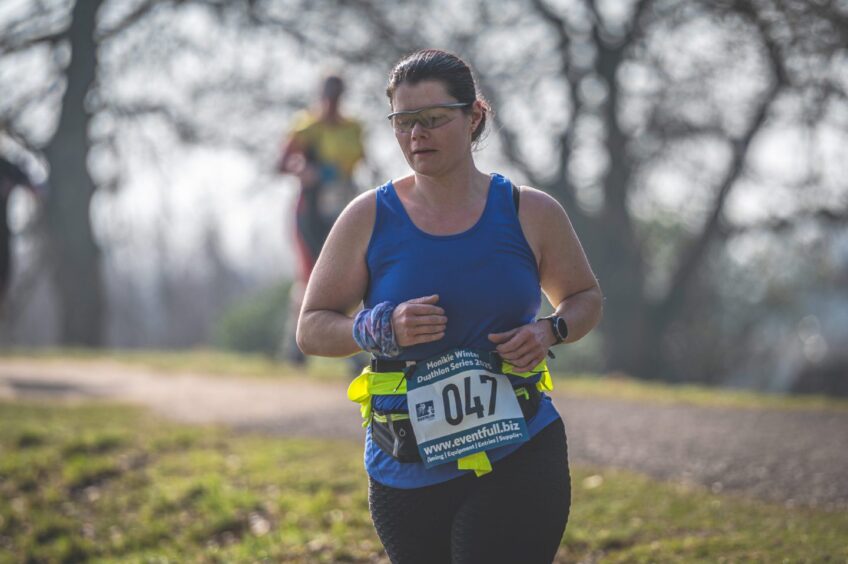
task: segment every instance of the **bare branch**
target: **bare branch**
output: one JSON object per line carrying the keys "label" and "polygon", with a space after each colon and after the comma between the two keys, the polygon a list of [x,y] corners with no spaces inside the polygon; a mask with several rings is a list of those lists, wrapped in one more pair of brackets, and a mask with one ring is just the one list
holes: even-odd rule
{"label": "bare branch", "polygon": [[536,187],[541,188],[545,183],[535,173],[524,158],[520,154],[517,141],[517,135],[514,131],[501,121],[496,128],[497,133],[501,143],[502,150],[508,161],[522,173],[529,183]]}
{"label": "bare branch", "polygon": [[378,45],[381,41],[387,43],[391,46],[392,50],[399,54],[403,54],[421,47],[426,43],[419,34],[406,35],[399,37],[396,26],[390,23],[387,19],[385,10],[378,10],[370,0],[346,0],[345,4],[358,8],[372,27],[377,33]]}
{"label": "bare branch", "polygon": [[789,81],[779,47],[770,35],[766,24],[751,3],[740,3],[740,13],[749,18],[758,30],[767,51],[767,55],[773,71],[772,83],[766,91],[747,129],[741,137],[733,142],[733,153],[730,165],[721,183],[709,216],[700,233],[688,247],[684,248],[676,269],[672,277],[669,291],[659,308],[667,315],[681,305],[689,281],[694,275],[711,242],[720,235],[720,227],[727,198],[740,177],[745,165],[753,138],[760,132],[775,101]]}
{"label": "bare branch", "polygon": [[[637,0],[631,19],[631,25],[621,39],[621,44],[626,45],[630,45],[636,40],[643,29],[641,20],[648,9],[652,6],[653,0]],[[609,31],[604,22],[597,5],[597,0],[586,0],[587,6],[593,18],[593,27],[596,31],[605,36],[609,36]]]}
{"label": "bare branch", "polygon": [[116,104],[110,105],[110,110],[117,115],[130,118],[137,118],[146,115],[150,116],[154,115],[162,117],[165,121],[173,126],[181,140],[188,142],[194,142],[207,137],[201,134],[193,122],[184,118],[176,113],[173,107],[161,104],[145,103],[136,103],[134,104]]}
{"label": "bare branch", "polygon": [[3,134],[9,137],[13,142],[26,149],[30,153],[34,155],[42,155],[41,149],[37,147],[22,133],[15,128],[11,123],[0,117],[0,134]]}
{"label": "bare branch", "polygon": [[743,225],[721,225],[721,238],[729,238],[735,235],[753,232],[763,232],[780,233],[795,229],[805,223],[812,222],[818,225],[833,227],[843,227],[848,226],[848,206],[838,209],[825,207],[805,210],[795,213],[791,217],[771,218],[759,222]]}
{"label": "bare branch", "polygon": [[744,168],[752,140],[761,129],[774,102],[781,90],[781,84],[775,81],[764,96],[756,113],[743,136],[733,143],[733,154],[731,163],[721,183],[710,214],[701,231],[692,244],[685,248],[672,277],[669,292],[663,301],[659,309],[668,312],[678,307],[682,302],[686,286],[694,274],[711,242],[718,236],[720,223],[728,196],[736,184]]}
{"label": "bare branch", "polygon": [[0,56],[12,54],[26,50],[36,45],[44,43],[54,44],[62,39],[66,37],[66,28],[58,30],[47,30],[27,36],[17,36],[13,34],[4,34],[0,42]]}
{"label": "bare branch", "polygon": [[562,69],[567,74],[570,67],[569,52],[571,41],[568,32],[568,24],[564,19],[552,11],[550,7],[545,4],[544,0],[532,0],[532,3],[537,12],[543,19],[549,23],[556,33],[559,41],[559,50]]}
{"label": "bare branch", "polygon": [[579,208],[576,204],[576,196],[574,187],[569,179],[568,166],[571,160],[576,132],[576,126],[582,106],[578,90],[579,86],[579,80],[569,80],[569,91],[573,106],[568,122],[559,137],[560,155],[558,171],[555,178],[556,194],[562,202],[578,213]]}
{"label": "bare branch", "polygon": [[597,4],[597,0],[586,0],[586,4],[589,10],[592,15],[593,23],[592,21],[593,27],[600,28],[604,28],[604,23],[603,18],[600,13]]}
{"label": "bare branch", "polygon": [[266,148],[261,139],[251,138],[247,139],[198,126],[197,121],[186,117],[175,110],[172,106],[152,103],[136,103],[134,104],[110,104],[107,109],[117,115],[125,118],[138,119],[147,116],[158,116],[171,126],[181,141],[188,144],[203,142],[208,146],[212,145],[234,147],[252,154],[259,154]]}
{"label": "bare branch", "polygon": [[569,90],[572,107],[568,123],[558,137],[560,152],[558,167],[553,184],[555,196],[572,209],[579,214],[574,188],[569,179],[568,168],[573,148],[575,126],[582,109],[582,103],[578,90],[580,82],[586,73],[575,69],[570,60],[570,53],[571,41],[568,30],[568,23],[541,0],[533,0],[533,4],[538,14],[554,28],[558,38],[558,45],[562,71],[569,85]]}
{"label": "bare branch", "polygon": [[7,21],[0,32],[0,46],[8,45],[12,46],[24,43],[30,44],[49,39],[48,35],[59,34],[69,26],[70,20],[70,10],[66,8],[55,8],[51,9],[41,6],[34,9],[30,5],[30,11],[15,20]]}
{"label": "bare branch", "polygon": [[105,42],[128,29],[142,19],[157,5],[162,4],[169,0],[149,0],[136,6],[135,9],[116,25],[110,28],[96,31],[95,38],[96,42]]}
{"label": "bare branch", "polygon": [[338,8],[351,7],[363,15],[363,23],[372,27],[375,32],[373,41],[363,48],[357,49],[348,44],[333,46],[330,42],[324,41],[325,37],[316,37],[310,34],[296,14],[290,18],[283,18],[262,9],[254,1],[248,5],[248,18],[255,25],[275,28],[289,35],[300,44],[325,55],[339,57],[352,64],[372,64],[375,58],[375,49],[388,49],[387,56],[392,57],[408,52],[411,45],[420,45],[425,42],[418,36],[413,36],[412,40],[408,34],[400,34],[385,18],[383,13],[366,0],[338,0]]}
{"label": "bare branch", "polygon": [[27,112],[30,108],[43,102],[50,94],[59,90],[64,82],[58,78],[51,82],[48,86],[24,92],[14,98],[10,96],[5,102],[4,106],[0,112],[0,122],[4,122]]}
{"label": "bare branch", "polygon": [[664,140],[670,141],[690,139],[697,137],[701,137],[710,136],[723,139],[727,139],[727,130],[714,122],[702,125],[692,123],[674,116],[669,116],[661,115],[656,109],[652,113],[648,128],[649,130],[654,131],[661,132]]}

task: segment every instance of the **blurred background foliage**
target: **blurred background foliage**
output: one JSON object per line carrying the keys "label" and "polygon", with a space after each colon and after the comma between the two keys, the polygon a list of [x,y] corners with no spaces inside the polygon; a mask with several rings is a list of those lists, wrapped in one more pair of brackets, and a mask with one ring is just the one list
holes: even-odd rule
{"label": "blurred background foliage", "polygon": [[624,372],[638,377],[784,391],[818,391],[846,394],[848,363],[848,190],[845,185],[848,120],[848,2],[833,0],[534,0],[390,2],[386,0],[91,0],[4,1],[0,15],[0,152],[51,187],[41,205],[26,193],[11,193],[9,216],[14,236],[15,277],[3,308],[0,338],[4,344],[179,348],[209,344],[270,352],[280,324],[273,319],[292,271],[289,212],[294,183],[272,173],[280,139],[295,111],[309,104],[322,71],[342,68],[348,81],[347,109],[367,125],[368,166],[357,174],[363,189],[404,173],[405,167],[386,124],[385,78],[394,61],[416,48],[435,46],[457,52],[477,70],[482,92],[496,108],[496,121],[478,156],[479,165],[550,192],[567,208],[606,295],[605,318],[594,337],[559,354],[560,367]]}
{"label": "blurred background foliage", "polygon": [[213,327],[212,345],[223,349],[247,353],[259,353],[272,357],[278,354],[288,311],[290,283],[284,283],[244,296],[225,309]]}

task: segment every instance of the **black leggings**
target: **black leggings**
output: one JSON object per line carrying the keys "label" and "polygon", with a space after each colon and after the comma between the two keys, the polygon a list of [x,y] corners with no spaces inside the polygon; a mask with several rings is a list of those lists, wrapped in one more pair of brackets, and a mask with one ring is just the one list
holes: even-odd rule
{"label": "black leggings", "polygon": [[393,564],[425,563],[429,564],[452,563],[460,564],[483,563],[550,564],[556,554],[568,519],[571,493],[565,431],[562,419],[557,419],[509,456],[493,464],[493,471],[479,479],[472,474],[437,485],[412,489],[398,489],[370,480],[369,505],[375,528]]}

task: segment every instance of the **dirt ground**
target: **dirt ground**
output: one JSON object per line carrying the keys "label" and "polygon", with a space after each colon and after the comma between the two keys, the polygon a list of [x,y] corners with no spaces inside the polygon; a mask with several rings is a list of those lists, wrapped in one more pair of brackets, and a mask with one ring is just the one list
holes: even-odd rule
{"label": "dirt ground", "polygon": [[[712,408],[567,396],[555,391],[552,398],[567,424],[570,462],[631,469],[662,479],[703,485],[715,491],[735,492],[792,505],[805,505],[837,510],[848,510],[848,412]],[[121,364],[0,360],[0,398],[34,398],[71,402],[98,399],[144,405],[168,417],[188,423],[221,423],[240,429],[287,435],[363,439],[358,407],[346,399],[345,384],[290,379],[264,380],[190,374],[165,374]]]}

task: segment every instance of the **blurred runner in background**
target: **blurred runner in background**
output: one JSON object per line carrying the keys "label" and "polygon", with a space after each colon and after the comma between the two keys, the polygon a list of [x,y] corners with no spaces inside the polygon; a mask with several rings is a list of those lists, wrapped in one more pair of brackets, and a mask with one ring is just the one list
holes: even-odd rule
{"label": "blurred runner in background", "polygon": [[286,360],[300,364],[306,360],[295,343],[295,330],[305,287],[325,240],[336,218],[358,192],[352,178],[356,166],[363,161],[365,155],[362,139],[362,128],[359,122],[340,113],[340,104],[345,84],[340,76],[330,75],[325,78],[321,87],[320,104],[317,108],[303,111],[296,115],[277,164],[277,172],[297,175],[300,185],[295,214],[295,233],[298,262],[298,276],[291,288],[289,310],[281,348],[282,355]]}
{"label": "blurred runner in background", "polygon": [[38,189],[22,169],[5,158],[0,157],[0,305],[2,305],[11,280],[12,268],[11,230],[9,223],[7,207],[12,190],[16,187],[27,188],[38,196]]}

